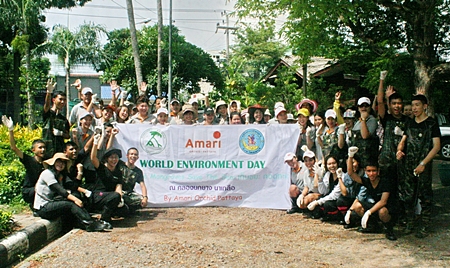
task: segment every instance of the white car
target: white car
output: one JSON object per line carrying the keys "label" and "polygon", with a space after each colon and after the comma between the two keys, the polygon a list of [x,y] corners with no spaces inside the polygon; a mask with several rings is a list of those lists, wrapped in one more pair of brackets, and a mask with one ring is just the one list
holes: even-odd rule
{"label": "white car", "polygon": [[442,114],[436,114],[435,117],[438,121],[440,129],[441,135],[441,149],[439,154],[446,160],[450,160],[450,122],[446,116]]}

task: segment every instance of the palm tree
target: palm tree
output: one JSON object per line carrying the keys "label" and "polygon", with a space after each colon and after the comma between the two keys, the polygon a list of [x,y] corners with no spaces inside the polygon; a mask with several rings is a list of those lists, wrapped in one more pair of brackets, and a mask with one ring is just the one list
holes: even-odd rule
{"label": "palm tree", "polygon": [[[53,33],[51,37],[43,46],[43,50],[57,55],[59,61],[64,64],[64,67],[66,75],[65,87],[67,96],[69,96],[69,83],[71,67],[75,64],[80,64],[84,63],[91,64],[97,71],[100,67],[101,62],[107,60],[107,58],[103,52],[102,46],[100,41],[103,34],[107,34],[106,29],[102,26],[91,23],[80,25],[73,33],[65,26],[59,25],[53,26]],[[67,102],[67,111],[69,111],[69,102]]]}

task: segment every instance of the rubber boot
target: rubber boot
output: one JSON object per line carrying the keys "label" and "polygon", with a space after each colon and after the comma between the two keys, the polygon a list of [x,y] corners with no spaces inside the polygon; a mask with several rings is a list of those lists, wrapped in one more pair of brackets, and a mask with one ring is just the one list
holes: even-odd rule
{"label": "rubber boot", "polygon": [[397,237],[395,236],[394,229],[393,231],[394,224],[390,222],[386,222],[388,223],[383,223],[385,230],[385,237],[389,240],[393,241],[397,240]]}
{"label": "rubber boot", "polygon": [[420,238],[424,238],[428,236],[428,232],[426,228],[421,215],[419,215],[416,220],[416,230],[415,237]]}

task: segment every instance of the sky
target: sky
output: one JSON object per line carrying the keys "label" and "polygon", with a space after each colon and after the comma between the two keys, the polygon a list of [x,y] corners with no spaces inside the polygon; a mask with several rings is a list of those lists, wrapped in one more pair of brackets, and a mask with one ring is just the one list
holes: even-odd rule
{"label": "sky", "polygon": [[[172,15],[174,24],[186,38],[186,41],[195,45],[209,52],[225,51],[226,47],[226,36],[223,30],[219,29],[216,34],[216,27],[218,22],[225,27],[226,17],[223,12],[232,13],[236,0],[172,0]],[[59,24],[67,26],[73,31],[81,24],[85,22],[91,22],[105,26],[109,30],[124,28],[129,28],[125,0],[94,0],[81,7],[73,8],[69,10],[50,9],[43,12],[46,17],[46,24],[50,29],[55,25]],[[133,0],[135,19],[137,29],[141,28],[146,24],[143,22],[150,20],[147,25],[151,26],[157,24],[157,19],[156,0]],[[162,0],[163,10],[163,18],[165,26],[169,24],[169,0]],[[230,16],[229,21],[229,26],[236,26],[236,18]],[[232,33],[230,36],[230,45],[233,43]]]}

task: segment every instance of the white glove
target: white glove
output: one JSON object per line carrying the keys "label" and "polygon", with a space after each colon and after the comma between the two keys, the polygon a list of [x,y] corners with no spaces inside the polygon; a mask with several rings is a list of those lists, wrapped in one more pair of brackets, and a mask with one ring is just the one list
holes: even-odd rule
{"label": "white glove", "polygon": [[95,126],[95,134],[101,134],[102,132],[102,126]]}
{"label": "white glove", "polygon": [[381,71],[380,74],[380,80],[385,80],[385,79],[387,75],[388,71],[384,70],[385,71]]}
{"label": "white glove", "polygon": [[95,145],[99,145],[98,144],[101,138],[101,134],[95,134],[94,136],[94,140],[93,144]]}
{"label": "white glove", "polygon": [[93,193],[89,190],[85,190],[84,195],[89,198],[92,194]]}
{"label": "white glove", "polygon": [[320,166],[319,163],[315,163],[313,168],[314,170],[314,172],[317,176],[318,174],[319,179],[321,179],[322,178],[324,174],[324,170],[323,167]]}
{"label": "white glove", "polygon": [[338,132],[339,136],[341,134],[345,134],[345,129],[346,125],[344,122],[342,125],[341,123],[338,127]]}
{"label": "white glove", "polygon": [[361,220],[361,225],[363,228],[367,228],[367,223],[369,218],[371,214],[371,213],[369,209],[368,212],[367,210]]}
{"label": "white glove", "polygon": [[297,199],[296,203],[299,208],[303,205],[304,201],[304,197],[303,194],[300,194]]}
{"label": "white glove", "polygon": [[303,126],[300,124],[299,123],[300,134],[304,133],[303,132]]}
{"label": "white glove", "polygon": [[343,172],[342,168],[338,168],[336,171],[337,177],[341,179],[343,178]]}
{"label": "white glove", "polygon": [[9,131],[13,131],[14,129],[14,124],[12,119],[10,118],[12,117],[6,117],[6,115],[3,115],[2,117],[2,121],[4,125],[8,128]]}
{"label": "white glove", "polygon": [[60,130],[53,128],[53,135],[56,136],[63,136],[64,132],[61,130]]}
{"label": "white glove", "polygon": [[315,208],[318,204],[318,202],[319,201],[315,200],[314,201],[309,204],[308,204],[307,208],[311,211],[315,209]]}
{"label": "white glove", "polygon": [[125,100],[127,96],[127,91],[122,91],[121,94],[121,98]]}
{"label": "white glove", "polygon": [[166,108],[167,106],[167,100],[168,99],[164,98],[160,101],[160,105],[162,108]]}
{"label": "white glove", "polygon": [[399,136],[403,136],[404,132],[400,127],[396,126],[394,129],[394,134]]}
{"label": "white glove", "polygon": [[91,101],[96,102],[98,101],[97,97],[98,95],[97,94],[93,94],[91,100]]}
{"label": "white glove", "polygon": [[344,220],[346,224],[350,224],[351,212],[351,210],[348,210],[345,215]]}
{"label": "white glove", "polygon": [[301,147],[301,151],[302,150],[305,152],[309,150],[307,146],[308,145],[302,145]]}
{"label": "white glove", "polygon": [[52,81],[53,83],[53,79],[48,79],[46,86],[46,89],[47,93],[52,94],[56,85],[56,81],[53,85]]}
{"label": "white glove", "polygon": [[324,124],[322,124],[317,128],[316,133],[317,138],[319,136],[321,136],[322,129],[324,128]]}
{"label": "white glove", "polygon": [[245,116],[245,123],[248,124],[249,124],[249,120],[250,116],[251,115],[247,114]]}
{"label": "white glove", "polygon": [[124,200],[122,197],[121,200],[119,204],[118,203],[118,208],[119,208],[123,207],[125,203],[124,204]]}
{"label": "white glove", "polygon": [[349,146],[348,152],[348,156],[350,157],[354,157],[354,156],[357,152],[359,148],[355,146],[351,146],[350,148]]}

